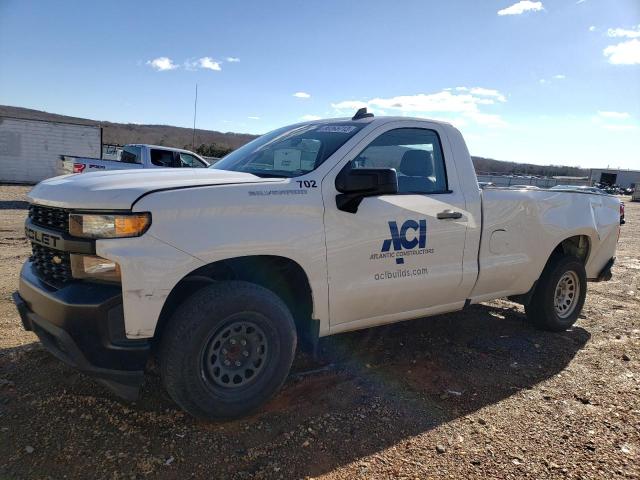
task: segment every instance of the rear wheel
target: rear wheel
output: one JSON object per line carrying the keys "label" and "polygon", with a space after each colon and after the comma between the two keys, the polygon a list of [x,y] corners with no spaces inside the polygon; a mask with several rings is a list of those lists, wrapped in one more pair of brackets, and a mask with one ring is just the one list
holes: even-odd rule
{"label": "rear wheel", "polygon": [[543,272],[538,282],[533,296],[530,302],[525,308],[528,319],[538,328],[551,331],[564,331],[573,325],[577,320],[585,302],[587,285],[585,268],[581,260],[573,256],[564,256],[556,259],[552,259]]}
{"label": "rear wheel", "polygon": [[280,298],[265,288],[246,282],[225,282],[206,286],[187,299],[175,312],[163,334],[160,353],[161,374],[165,387],[172,398],[185,410],[197,417],[213,419],[238,417],[247,414],[268,400],[281,386],[286,378],[295,354],[296,334],[293,318]]}

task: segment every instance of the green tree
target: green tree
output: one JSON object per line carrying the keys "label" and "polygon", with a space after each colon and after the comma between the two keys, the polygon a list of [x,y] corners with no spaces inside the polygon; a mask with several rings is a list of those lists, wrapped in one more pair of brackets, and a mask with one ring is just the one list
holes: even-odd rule
{"label": "green tree", "polygon": [[210,145],[202,144],[196,148],[195,152],[203,156],[221,158],[234,150],[224,145],[219,145],[215,143],[208,144]]}

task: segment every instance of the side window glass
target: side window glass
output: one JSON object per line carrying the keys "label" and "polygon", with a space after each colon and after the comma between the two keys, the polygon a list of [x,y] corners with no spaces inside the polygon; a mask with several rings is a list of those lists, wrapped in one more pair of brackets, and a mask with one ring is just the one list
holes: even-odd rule
{"label": "side window glass", "polygon": [[435,131],[425,129],[413,128],[402,128],[385,132],[369,144],[351,163],[351,168],[394,168],[398,175],[398,193],[442,193],[447,191],[447,183],[446,172],[439,138]]}
{"label": "side window glass", "polygon": [[120,161],[124,163],[140,164],[142,163],[141,158],[142,157],[141,152],[141,147],[131,146],[125,146],[122,150],[120,156]]}
{"label": "side window glass", "polygon": [[151,161],[153,165],[161,167],[174,167],[174,152],[165,150],[152,149],[150,153],[151,155]]}
{"label": "side window glass", "polygon": [[205,166],[200,160],[195,157],[191,155],[180,152],[179,154],[180,166],[187,168],[201,168]]}

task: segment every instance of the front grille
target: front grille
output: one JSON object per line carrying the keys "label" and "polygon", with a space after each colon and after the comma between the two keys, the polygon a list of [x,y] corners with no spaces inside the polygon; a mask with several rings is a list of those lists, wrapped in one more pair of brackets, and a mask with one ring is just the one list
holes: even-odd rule
{"label": "front grille", "polygon": [[32,244],[32,252],[31,261],[42,279],[54,285],[60,285],[69,282],[72,278],[70,257],[69,253],[53,249],[33,243]]}
{"label": "front grille", "polygon": [[29,206],[29,211],[28,215],[32,222],[36,225],[62,232],[68,232],[69,216],[69,211],[65,209],[33,204]]}

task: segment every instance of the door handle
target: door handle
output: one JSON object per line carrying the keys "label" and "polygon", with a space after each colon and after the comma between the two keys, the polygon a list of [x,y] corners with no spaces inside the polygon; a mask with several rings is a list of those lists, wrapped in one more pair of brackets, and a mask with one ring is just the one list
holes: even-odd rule
{"label": "door handle", "polygon": [[437,213],[437,218],[440,219],[458,219],[462,217],[462,213],[461,212],[453,211],[448,209],[441,212]]}

